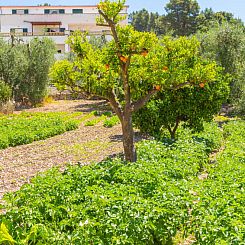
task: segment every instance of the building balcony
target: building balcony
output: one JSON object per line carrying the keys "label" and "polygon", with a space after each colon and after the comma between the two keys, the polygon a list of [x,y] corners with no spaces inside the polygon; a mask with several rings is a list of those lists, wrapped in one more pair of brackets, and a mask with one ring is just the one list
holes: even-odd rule
{"label": "building balcony", "polygon": [[[33,37],[31,36],[39,37],[43,37],[48,36],[46,37],[61,36],[68,36],[73,34],[73,31],[66,31],[64,32],[18,32],[12,33],[14,32],[4,33],[0,33],[0,38],[13,36],[18,37],[26,37],[24,36]],[[104,30],[100,31],[88,31],[88,35],[111,35],[111,34],[110,30]]]}

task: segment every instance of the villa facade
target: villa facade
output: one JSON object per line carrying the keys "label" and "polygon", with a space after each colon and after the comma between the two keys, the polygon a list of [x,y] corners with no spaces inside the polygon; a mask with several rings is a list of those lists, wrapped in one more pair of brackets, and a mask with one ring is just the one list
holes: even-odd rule
{"label": "villa facade", "polygon": [[[10,40],[11,34],[19,38],[25,42],[28,42],[31,38],[36,37],[48,36],[56,43],[58,52],[61,53],[68,52],[69,48],[65,41],[72,32],[76,30],[86,31],[91,35],[99,35],[103,34],[108,35],[110,34],[108,27],[96,26],[96,19],[99,15],[98,10],[96,5],[91,5],[89,6],[0,6],[0,36],[6,40]],[[123,15],[127,15],[128,6],[125,6],[121,13]],[[127,17],[121,24],[123,25],[127,24]]]}

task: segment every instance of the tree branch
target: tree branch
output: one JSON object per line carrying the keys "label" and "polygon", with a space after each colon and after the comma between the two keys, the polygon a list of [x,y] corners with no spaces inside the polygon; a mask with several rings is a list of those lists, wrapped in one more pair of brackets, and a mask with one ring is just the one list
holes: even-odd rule
{"label": "tree branch", "polygon": [[190,82],[186,82],[181,84],[174,86],[176,87],[171,87],[171,89],[176,90],[183,87],[187,85],[193,85],[195,84]]}
{"label": "tree branch", "polygon": [[135,112],[142,108],[150,99],[150,98],[158,92],[158,90],[154,89],[152,90],[150,90],[145,96],[141,98],[137,101],[132,104],[132,112]]}
{"label": "tree branch", "polygon": [[108,17],[104,12],[99,9],[99,11],[98,9],[100,15],[102,15],[105,20],[108,24],[108,25],[111,29],[112,33],[114,39],[119,53],[118,52],[118,56],[122,55],[120,53],[120,45],[118,36],[116,30],[114,21],[108,18]]}
{"label": "tree branch", "polygon": [[119,118],[121,122],[123,119],[123,114],[121,106],[117,100],[116,101],[116,96],[113,90],[109,92],[108,95],[108,99],[112,107]]}

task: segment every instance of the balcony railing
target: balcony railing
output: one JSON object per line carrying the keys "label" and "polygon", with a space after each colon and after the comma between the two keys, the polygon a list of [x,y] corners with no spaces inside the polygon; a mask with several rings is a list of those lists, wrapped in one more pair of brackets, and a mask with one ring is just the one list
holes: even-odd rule
{"label": "balcony railing", "polygon": [[[0,31],[0,37],[11,37],[9,36],[14,35],[15,37],[36,36],[61,36],[72,35],[73,32],[40,32],[29,32],[11,33],[1,33]],[[110,30],[105,30],[101,31],[102,30],[98,31],[88,31],[88,35],[109,35],[111,34]]]}
{"label": "balcony railing", "polygon": [[24,32],[22,33],[0,33],[0,37],[11,37],[9,36],[13,35],[17,37],[30,36],[65,36],[65,33],[63,32]]}

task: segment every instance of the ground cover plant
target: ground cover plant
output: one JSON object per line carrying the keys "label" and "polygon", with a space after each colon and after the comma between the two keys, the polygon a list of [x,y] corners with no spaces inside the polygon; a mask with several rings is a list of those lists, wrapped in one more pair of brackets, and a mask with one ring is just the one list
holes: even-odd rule
{"label": "ground cover plant", "polygon": [[[244,190],[244,178],[240,177],[244,160],[242,153],[238,148],[235,157],[241,164],[233,170],[228,161],[224,163],[222,159],[231,153],[232,149],[229,145],[235,138],[244,148],[244,137],[238,134],[238,127],[244,130],[245,122],[232,123],[225,127],[225,140],[228,144],[227,153],[226,150],[217,157],[217,163],[209,165],[209,153],[221,147],[224,142],[223,133],[215,123],[205,125],[205,131],[194,135],[187,129],[181,129],[178,141],[159,142],[155,141],[143,141],[138,144],[139,157],[137,162],[129,164],[119,159],[109,159],[97,164],[83,167],[77,166],[70,166],[62,173],[55,168],[35,178],[30,185],[23,186],[21,190],[5,197],[7,201],[6,214],[0,215],[0,222],[6,227],[1,229],[7,239],[13,239],[19,244],[144,244],[168,244],[175,243],[180,233],[183,241],[190,235],[194,235],[196,244],[241,244],[244,239],[244,213],[242,209],[244,205],[244,196],[241,195]],[[205,180],[201,180],[197,177],[205,170],[209,172],[209,177]],[[231,211],[235,211],[236,215],[232,215]],[[231,143],[233,148],[235,143]],[[225,176],[224,180],[221,175]],[[221,200],[226,197],[225,201]]]}
{"label": "ground cover plant", "polygon": [[119,117],[115,115],[110,111],[102,112],[94,111],[90,113],[90,114],[95,116],[95,118],[90,119],[85,122],[85,126],[94,126],[100,123],[101,122],[103,122],[103,126],[106,127],[110,128],[120,123]]}
{"label": "ground cover plant", "polygon": [[193,189],[197,194],[196,199],[198,200],[193,207],[192,214],[192,231],[197,240],[200,244],[245,244],[245,177],[245,122],[240,120],[227,123],[224,127],[225,142],[226,142],[224,151],[220,152],[217,157],[217,162],[208,166],[209,178],[201,184],[197,183],[193,185]]}
{"label": "ground cover plant", "polygon": [[79,125],[82,120],[83,120],[81,112],[73,113],[57,112],[43,113],[30,113],[24,112],[20,114],[13,114],[4,116],[0,116],[0,149],[6,148],[10,146],[14,146],[26,144],[30,143],[34,141],[42,140],[56,135],[61,134],[67,131],[76,129]]}

